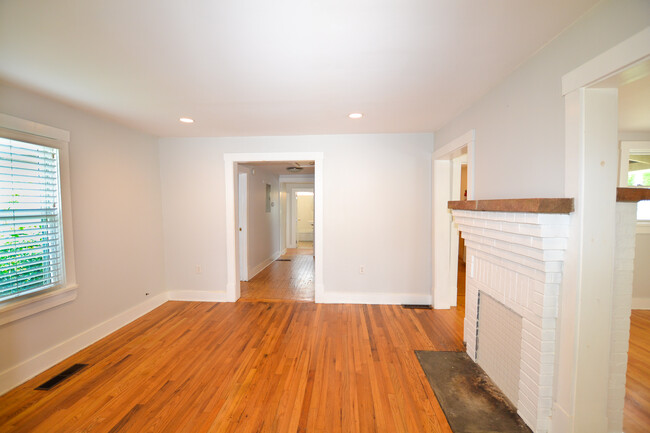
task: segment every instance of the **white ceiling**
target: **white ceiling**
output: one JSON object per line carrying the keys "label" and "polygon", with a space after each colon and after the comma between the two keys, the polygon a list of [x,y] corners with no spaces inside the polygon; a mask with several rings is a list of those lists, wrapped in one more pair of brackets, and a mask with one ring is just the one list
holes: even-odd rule
{"label": "white ceiling", "polygon": [[[435,131],[484,94],[515,68],[594,5],[598,0],[273,0],[1,0],[0,5],[0,78],[91,110],[157,136],[216,136]],[[365,118],[355,121],[347,119],[348,112],[363,111]],[[181,115],[196,119],[192,126],[178,123]]]}

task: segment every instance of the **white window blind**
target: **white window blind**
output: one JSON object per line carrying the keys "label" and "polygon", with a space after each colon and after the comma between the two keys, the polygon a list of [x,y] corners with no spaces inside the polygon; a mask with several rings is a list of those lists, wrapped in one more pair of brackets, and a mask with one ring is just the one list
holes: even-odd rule
{"label": "white window blind", "polygon": [[22,295],[61,286],[64,282],[63,245],[61,227],[59,157],[58,149],[0,137],[0,300],[6,300]]}

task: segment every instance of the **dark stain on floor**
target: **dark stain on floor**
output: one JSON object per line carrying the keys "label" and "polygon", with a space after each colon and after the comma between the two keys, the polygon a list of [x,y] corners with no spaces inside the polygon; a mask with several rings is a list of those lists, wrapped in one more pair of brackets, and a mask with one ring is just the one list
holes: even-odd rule
{"label": "dark stain on floor", "polygon": [[463,352],[450,352],[416,351],[416,355],[441,406],[453,433],[533,433],[519,416],[516,409],[480,367]]}

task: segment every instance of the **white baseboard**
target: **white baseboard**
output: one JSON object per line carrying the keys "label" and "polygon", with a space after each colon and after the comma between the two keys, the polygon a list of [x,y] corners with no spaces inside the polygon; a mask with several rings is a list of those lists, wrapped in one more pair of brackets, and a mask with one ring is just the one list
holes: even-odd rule
{"label": "white baseboard", "polygon": [[282,254],[280,251],[276,251],[276,252],[272,254],[272,256],[268,258],[258,265],[251,269],[249,269],[248,278],[249,281],[256,275],[271,264],[271,263],[279,258]]}
{"label": "white baseboard", "polygon": [[183,301],[206,302],[229,302],[226,292],[217,292],[199,291],[193,290],[195,291],[173,291],[167,292],[169,300],[174,301]]}
{"label": "white baseboard", "polygon": [[317,302],[324,303],[359,304],[377,304],[400,305],[406,304],[431,305],[432,299],[431,295],[407,293],[373,293],[351,292],[324,292],[321,299]]}
{"label": "white baseboard", "polygon": [[650,310],[650,298],[632,298],[632,309],[649,310]]}
{"label": "white baseboard", "polygon": [[151,298],[73,337],[54,346],[27,360],[0,373],[0,395],[5,393],[72,355],[131,322],[161,305],[168,300],[167,293],[162,293]]}

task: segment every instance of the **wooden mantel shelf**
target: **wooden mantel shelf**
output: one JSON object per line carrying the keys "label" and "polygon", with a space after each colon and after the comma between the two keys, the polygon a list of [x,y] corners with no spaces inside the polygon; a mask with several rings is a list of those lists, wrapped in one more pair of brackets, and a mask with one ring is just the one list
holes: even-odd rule
{"label": "wooden mantel shelf", "polygon": [[507,199],[485,200],[453,201],[448,201],[448,208],[455,210],[487,211],[498,212],[515,212],[534,213],[557,214],[568,214],[574,211],[574,198],[531,198],[529,199]]}
{"label": "wooden mantel shelf", "polygon": [[617,190],[617,202],[637,202],[646,200],[650,200],[650,188],[638,188],[622,187],[618,187]]}

